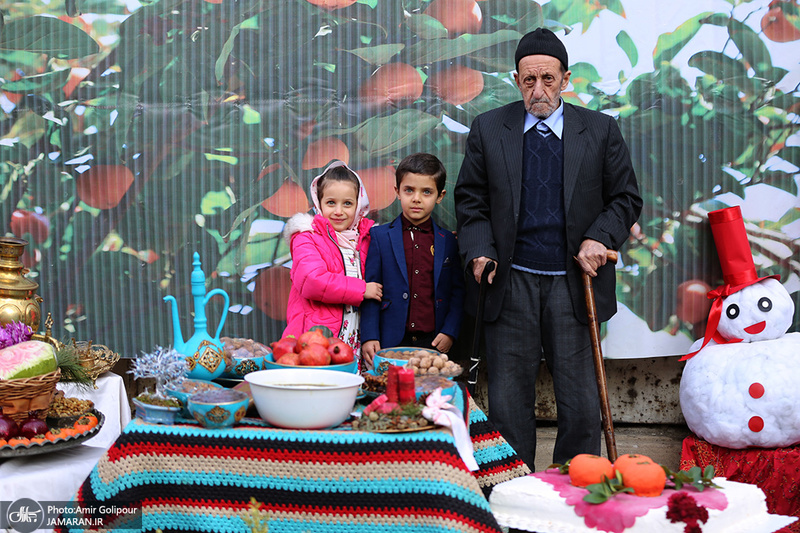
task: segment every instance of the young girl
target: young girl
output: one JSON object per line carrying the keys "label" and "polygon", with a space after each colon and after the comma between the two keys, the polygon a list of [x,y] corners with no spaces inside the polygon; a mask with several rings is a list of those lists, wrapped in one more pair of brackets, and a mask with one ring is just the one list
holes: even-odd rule
{"label": "young girl", "polygon": [[363,217],[369,212],[368,198],[360,177],[341,161],[335,161],[311,182],[310,190],[316,214],[299,213],[291,217],[284,229],[284,238],[289,242],[292,258],[291,279],[292,283],[287,308],[287,327],[282,335],[298,336],[314,325],[324,325],[353,349],[361,367],[358,305],[365,299],[381,300],[383,287],[378,283],[366,283],[363,278],[365,258],[369,245],[369,229],[374,222]]}

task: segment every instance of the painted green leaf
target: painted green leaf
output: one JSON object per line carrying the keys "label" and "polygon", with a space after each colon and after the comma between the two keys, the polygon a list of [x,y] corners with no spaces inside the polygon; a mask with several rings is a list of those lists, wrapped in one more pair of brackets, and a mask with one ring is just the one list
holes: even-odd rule
{"label": "painted green leaf", "polygon": [[589,86],[593,83],[601,81],[601,77],[594,66],[588,63],[580,62],[570,66],[571,74],[570,81],[573,85],[575,92],[586,92]]}
{"label": "painted green leaf", "polygon": [[710,16],[711,12],[706,12],[695,16],[680,25],[672,32],[663,34],[658,37],[656,47],[653,54],[655,68],[660,68],[661,62],[670,62],[675,56],[698,32],[702,25],[701,21]]}
{"label": "painted green leaf", "polygon": [[17,50],[46,55],[61,59],[71,59],[84,57],[99,52],[99,46],[88,34],[78,27],[54,17],[35,16],[10,21],[5,23],[0,41],[0,50],[5,51]]}
{"label": "painted green leaf", "polygon": [[782,148],[778,154],[781,158],[797,167],[800,167],[800,147],[796,146],[789,146]]}
{"label": "painted green leaf", "polygon": [[402,51],[406,46],[401,43],[395,43],[391,44],[387,44],[348,50],[343,50],[352,54],[373,65],[382,65],[388,63],[391,58]]}
{"label": "painted green leaf", "polygon": [[438,39],[418,42],[408,48],[409,61],[413,65],[421,65],[451,59],[472,53],[485,48],[509,41],[518,42],[522,36],[519,32],[511,30],[500,30],[490,34],[464,34],[454,39]]}
{"label": "painted green leaf", "polygon": [[414,14],[406,19],[406,23],[411,30],[419,37],[423,39],[437,39],[446,38],[448,34],[447,29],[436,18],[423,14]]}
{"label": "painted green leaf", "polygon": [[379,117],[371,118],[361,125],[356,133],[356,137],[359,143],[367,153],[376,156],[383,155],[400,150],[413,143],[434,128],[441,122],[439,118],[421,111],[410,109],[406,109],[385,117]]}
{"label": "painted green leaf", "polygon": [[260,234],[255,237],[250,239],[246,244],[244,254],[240,254],[238,247],[231,248],[222,258],[219,262],[216,269],[220,272],[236,273],[238,274],[242,272],[246,266],[260,264],[271,263],[278,254],[282,241],[280,234]]}
{"label": "painted green leaf", "polygon": [[47,72],[43,74],[28,76],[18,80],[9,82],[2,84],[2,90],[12,92],[23,92],[21,93],[40,91],[48,91],[62,88],[66,83],[70,74],[70,69],[63,69],[63,70]]}
{"label": "painted green leaf", "polygon": [[616,37],[616,41],[620,47],[626,54],[632,66],[635,67],[638,62],[638,50],[634,42],[627,32],[623,30],[618,33]]}

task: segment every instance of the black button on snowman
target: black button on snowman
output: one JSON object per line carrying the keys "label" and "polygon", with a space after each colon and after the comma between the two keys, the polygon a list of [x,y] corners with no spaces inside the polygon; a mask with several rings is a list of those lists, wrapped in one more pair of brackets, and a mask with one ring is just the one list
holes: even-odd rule
{"label": "black button on snowman", "polygon": [[687,360],[680,383],[680,405],[689,429],[707,442],[732,449],[785,447],[800,443],[800,359],[800,333],[786,333],[793,323],[794,303],[777,275],[758,278],[739,206],[710,212],[709,220],[723,271],[724,285],[707,293],[713,301],[704,338],[692,346],[693,351],[681,360]]}

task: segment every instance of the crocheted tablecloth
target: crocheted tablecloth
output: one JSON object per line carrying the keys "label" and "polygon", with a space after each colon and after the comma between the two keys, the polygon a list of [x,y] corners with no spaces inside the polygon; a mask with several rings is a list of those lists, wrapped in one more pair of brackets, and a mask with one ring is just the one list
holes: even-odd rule
{"label": "crocheted tablecloth", "polygon": [[[714,445],[694,435],[690,435],[683,440],[680,469],[686,470],[694,466],[704,468],[710,464],[714,467],[716,475],[735,481],[757,485],[765,493],[768,512],[775,514],[800,517],[800,446],[771,449],[752,448],[737,450]],[[800,520],[780,530],[780,533],[800,533]]]}
{"label": "crocheted tablecloth", "polygon": [[[484,496],[495,484],[528,472],[505,441],[494,430],[470,398],[469,420],[479,471],[471,473],[460,458],[450,432],[441,428],[417,432],[383,434],[344,430],[301,431],[269,428],[258,419],[243,419],[243,424],[231,429],[209,430],[189,422],[172,426],[153,425],[134,419],[84,482],[74,501],[82,508],[120,503],[134,508],[141,505],[142,531],[255,531],[247,520],[253,510],[251,498],[262,512],[260,519],[270,533],[331,532],[349,533],[495,532],[501,531]],[[113,517],[104,517],[104,526],[114,523]]]}

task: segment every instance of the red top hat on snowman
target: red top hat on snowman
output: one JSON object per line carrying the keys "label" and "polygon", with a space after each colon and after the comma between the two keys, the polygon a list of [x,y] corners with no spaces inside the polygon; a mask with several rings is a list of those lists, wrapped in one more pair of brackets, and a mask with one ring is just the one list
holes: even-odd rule
{"label": "red top hat on snowman", "polygon": [[684,356],[680,360],[686,360],[694,356],[712,340],[721,344],[725,343],[740,342],[742,339],[725,339],[717,331],[723,306],[723,300],[728,296],[744,288],[769,278],[781,279],[779,275],[758,277],[753,259],[742,216],[740,206],[735,206],[710,212],[708,216],[715,244],[719,257],[723,273],[723,280],[725,284],[707,293],[707,297],[714,300],[710,311],[702,345],[699,349]]}

